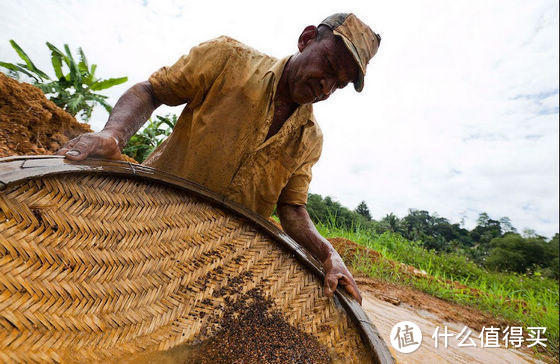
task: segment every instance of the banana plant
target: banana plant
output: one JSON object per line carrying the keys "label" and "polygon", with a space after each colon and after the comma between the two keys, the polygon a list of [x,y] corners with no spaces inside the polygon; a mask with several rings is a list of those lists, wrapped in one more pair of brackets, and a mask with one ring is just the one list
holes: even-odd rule
{"label": "banana plant", "polygon": [[29,77],[33,80],[33,84],[42,90],[55,104],[64,109],[73,116],[79,115],[83,121],[88,121],[91,117],[94,106],[100,104],[109,114],[113,108],[106,101],[108,97],[96,92],[127,82],[127,77],[100,79],[96,78],[95,73],[97,69],[96,63],[90,66],[82,48],[78,48],[79,62],[75,61],[68,45],[64,43],[64,53],[48,41],[46,44],[51,53],[51,62],[55,75],[53,79],[34,65],[30,58],[14,40],[10,40],[11,45],[24,63],[15,63],[0,62],[0,66],[6,68],[10,76],[18,79],[20,73]]}

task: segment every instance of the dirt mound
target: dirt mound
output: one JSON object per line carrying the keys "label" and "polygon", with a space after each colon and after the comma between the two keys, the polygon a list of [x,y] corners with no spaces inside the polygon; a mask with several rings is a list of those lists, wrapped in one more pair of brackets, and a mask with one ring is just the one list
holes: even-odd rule
{"label": "dirt mound", "polygon": [[[358,271],[351,271],[360,290],[369,292],[377,298],[397,306],[402,303],[432,313],[445,320],[452,322],[468,323],[470,327],[480,331],[483,326],[492,325],[502,327],[519,323],[510,322],[468,306],[444,300],[405,285],[372,278]],[[338,252],[349,267],[356,257],[367,260],[371,264],[385,264],[407,276],[419,278],[430,281],[434,284],[446,286],[460,293],[483,298],[485,293],[457,282],[434,277],[421,270],[409,265],[391,260],[383,256],[378,252],[343,238],[328,238],[332,245]],[[527,306],[527,303],[519,300],[514,301],[504,296],[504,304],[508,304],[515,308],[519,304]]]}
{"label": "dirt mound", "polygon": [[480,331],[485,326],[508,327],[508,322],[473,308],[444,300],[430,295],[413,288],[384,281],[372,278],[355,271],[354,276],[355,280],[361,290],[369,292],[374,296],[379,299],[397,306],[402,303],[434,314],[446,321],[468,324],[470,328]]}
{"label": "dirt mound", "polygon": [[41,90],[27,83],[21,83],[0,73],[0,157],[20,155],[53,154],[64,144],[69,140],[83,133],[92,131],[87,124],[77,122],[73,117],[45,97]]}
{"label": "dirt mound", "polygon": [[[46,98],[41,90],[29,84],[19,82],[0,73],[0,157],[20,155],[44,155],[53,154],[68,141],[81,134],[93,131],[88,124],[79,122],[71,115]],[[122,160],[137,163],[134,159],[125,155],[121,155]]]}

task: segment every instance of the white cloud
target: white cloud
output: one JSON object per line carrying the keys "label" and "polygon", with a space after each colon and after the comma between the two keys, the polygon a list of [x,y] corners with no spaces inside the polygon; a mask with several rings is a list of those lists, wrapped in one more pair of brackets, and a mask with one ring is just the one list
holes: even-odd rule
{"label": "white cloud", "polygon": [[[493,217],[509,216],[518,229],[529,227],[548,237],[558,231],[558,3],[554,1],[443,1],[423,2],[358,2],[345,5],[383,35],[381,50],[369,66],[364,93],[356,94],[351,87],[338,92],[329,101],[316,105],[315,112],[325,136],[324,154],[314,171],[311,191],[332,196],[351,208],[364,199],[377,219],[392,211],[403,217],[409,208],[426,209],[457,222],[465,215],[471,227],[479,212],[486,211]],[[344,11],[339,1],[313,2],[290,1],[279,4],[251,1],[246,2],[124,1],[8,1],[0,2],[0,59],[15,62],[16,58],[7,41],[14,38],[43,69],[51,69],[44,41],[82,46],[91,61],[99,64],[100,77],[129,75],[129,83],[109,90],[112,103],[133,83],[144,80],[157,68],[169,64],[198,43],[221,34],[227,34],[278,58],[295,51],[297,38],[304,26],[317,23],[330,13]],[[108,116],[100,110],[94,114],[93,128],[99,130]],[[179,107],[161,110],[179,112]]]}

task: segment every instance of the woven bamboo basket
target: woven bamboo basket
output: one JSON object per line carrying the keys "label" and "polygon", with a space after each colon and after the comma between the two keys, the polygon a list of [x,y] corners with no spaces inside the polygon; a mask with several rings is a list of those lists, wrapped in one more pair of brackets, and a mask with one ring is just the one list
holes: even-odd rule
{"label": "woven bamboo basket", "polygon": [[[333,300],[324,297],[320,264],[273,224],[236,204],[229,202],[193,183],[143,166],[117,161],[93,160],[75,163],[54,156],[14,157],[0,159],[0,362],[111,362],[164,361],[166,354],[179,347],[212,339],[212,334],[220,331],[220,308],[224,303],[224,296],[216,293],[230,286],[235,277],[245,277],[232,299],[257,287],[288,323],[312,336],[329,351],[330,357],[339,362],[393,362],[390,352],[359,305],[343,292],[337,291]],[[188,356],[180,360],[188,363]]]}

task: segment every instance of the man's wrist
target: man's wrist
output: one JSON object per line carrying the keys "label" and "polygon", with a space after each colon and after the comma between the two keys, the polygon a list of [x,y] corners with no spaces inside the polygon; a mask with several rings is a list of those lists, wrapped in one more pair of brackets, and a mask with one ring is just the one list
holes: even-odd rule
{"label": "man's wrist", "polygon": [[322,260],[323,265],[326,261],[331,260],[331,261],[334,260],[338,259],[342,260],[340,256],[336,250],[333,248],[331,247],[330,246],[324,255],[324,257]]}
{"label": "man's wrist", "polygon": [[104,129],[100,132],[104,133],[110,137],[115,141],[118,148],[122,151],[126,142],[124,138],[120,132],[114,129]]}

